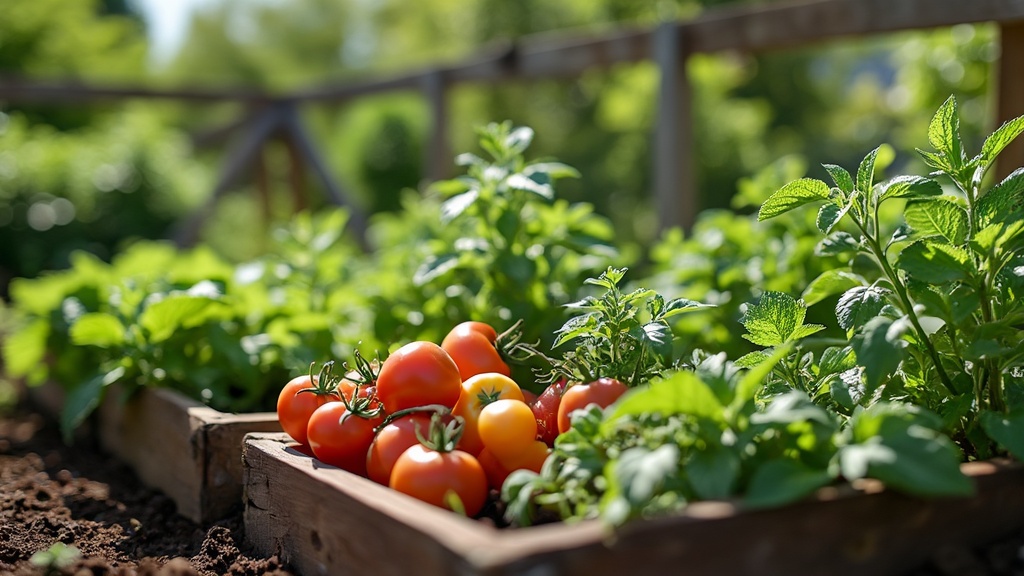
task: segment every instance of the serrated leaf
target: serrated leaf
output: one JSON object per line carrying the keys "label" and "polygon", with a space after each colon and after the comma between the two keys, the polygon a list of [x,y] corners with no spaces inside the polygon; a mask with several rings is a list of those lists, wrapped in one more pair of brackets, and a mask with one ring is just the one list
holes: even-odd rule
{"label": "serrated leaf", "polygon": [[126,328],[117,317],[106,313],[95,312],[85,314],[78,318],[70,328],[69,333],[72,343],[81,346],[86,346],[90,345],[105,348],[124,344]]}
{"label": "serrated leaf", "polygon": [[758,391],[763,385],[766,379],[780,360],[790,353],[792,346],[787,344],[772,350],[770,355],[758,358],[758,362],[740,378],[736,385],[734,397],[730,405],[731,411],[736,411],[747,402],[754,399]]}
{"label": "serrated leaf", "polygon": [[573,317],[566,321],[555,333],[556,339],[552,347],[557,347],[576,337],[590,332],[596,327],[597,319],[594,313]]}
{"label": "serrated leaf", "polygon": [[1024,410],[1019,409],[1008,414],[986,411],[981,414],[981,424],[987,435],[1019,460],[1024,460]]}
{"label": "serrated leaf", "polygon": [[661,314],[662,319],[666,319],[688,312],[714,307],[714,305],[702,303],[684,298],[674,298],[666,302]]}
{"label": "serrated leaf", "polygon": [[856,183],[858,190],[865,194],[870,194],[873,185],[874,179],[875,164],[881,145],[867,154],[860,164],[858,168]]}
{"label": "serrated leaf", "polygon": [[846,214],[852,205],[852,203],[848,203],[842,208],[833,203],[825,203],[819,210],[816,220],[816,226],[823,234],[829,234],[835,226]]}
{"label": "serrated leaf", "polygon": [[1024,212],[1024,167],[1015,170],[997,185],[993,187],[979,199],[976,208],[979,220],[982,226],[997,222],[1009,222],[1021,219]]}
{"label": "serrated leaf", "polygon": [[848,195],[853,192],[855,186],[851,175],[847,170],[837,165],[831,164],[822,164],[831,177],[837,188]]}
{"label": "serrated leaf", "polygon": [[969,254],[963,249],[952,245],[931,243],[922,240],[909,245],[901,252],[896,265],[916,280],[934,284],[943,284],[951,282],[968,280],[975,271],[971,265]]}
{"label": "serrated leaf", "polygon": [[982,161],[986,164],[990,164],[1000,152],[1024,131],[1024,116],[1020,116],[1004,123],[989,136],[985,141],[982,147]]}
{"label": "serrated leaf", "polygon": [[835,402],[849,410],[852,410],[857,407],[864,396],[865,390],[862,379],[862,368],[858,367],[853,367],[839,373],[831,374],[827,381],[830,387],[830,394]]}
{"label": "serrated leaf", "polygon": [[917,149],[918,154],[920,155],[926,164],[930,167],[940,171],[949,173],[954,171],[953,167],[944,155],[919,149]]}
{"label": "serrated leaf", "polygon": [[818,363],[818,375],[821,376],[846,371],[856,366],[856,356],[853,350],[849,345],[842,347],[830,347],[824,350]]}
{"label": "serrated leaf", "polygon": [[744,338],[761,346],[776,346],[787,342],[798,327],[802,325],[806,312],[805,308],[795,299],[787,294],[779,292],[768,291],[763,294],[757,304],[749,305],[741,321],[749,333],[743,335]]}
{"label": "serrated leaf", "polygon": [[771,195],[762,205],[758,214],[758,220],[762,221],[782,214],[805,204],[828,199],[830,195],[830,188],[826,183],[820,180],[808,178],[802,178],[789,183]]}
{"label": "serrated leaf", "polygon": [[859,247],[859,241],[855,237],[848,233],[843,231],[839,231],[831,234],[820,241],[815,248],[816,255],[823,256],[834,256],[853,251],[857,251]]}
{"label": "serrated leaf", "polygon": [[799,326],[790,336],[789,340],[794,342],[801,339],[821,331],[825,329],[825,326],[817,324],[804,324],[806,325]]}
{"label": "serrated leaf", "polygon": [[893,333],[890,329],[894,324],[892,320],[881,316],[877,316],[869,321],[851,340],[851,344],[857,356],[858,364],[864,368],[865,383],[867,393],[871,393],[878,388],[883,379],[895,372],[903,358],[903,347],[899,342],[898,335]]}
{"label": "serrated leaf", "polygon": [[905,175],[894,178],[880,185],[878,203],[891,199],[900,198],[919,198],[939,196],[943,193],[942,188],[939,183],[931,179],[918,176]]}
{"label": "serrated leaf", "polygon": [[836,307],[836,317],[841,328],[848,330],[864,325],[873,318],[877,316],[886,303],[886,291],[876,286],[857,286],[846,291],[840,298]]}
{"label": "serrated leaf", "polygon": [[947,243],[957,245],[961,244],[966,236],[967,228],[967,213],[956,203],[950,199],[938,198],[934,200],[908,203],[905,210],[905,221],[917,235],[926,238],[938,237],[944,239]]}
{"label": "serrated leaf", "polygon": [[822,273],[809,284],[801,296],[807,306],[811,306],[833,295],[842,293],[856,286],[862,285],[864,281],[862,277],[847,271],[836,269],[831,269]]}
{"label": "serrated leaf", "polygon": [[432,256],[417,269],[413,276],[413,282],[415,286],[422,286],[443,275],[457,266],[459,261],[458,255],[450,253],[446,254]]}
{"label": "serrated leaf", "polygon": [[785,459],[770,461],[759,467],[754,473],[747,488],[744,504],[751,508],[764,508],[778,506],[798,501],[812,494],[818,489],[830,484],[834,479],[828,471],[809,467],[798,460]]}
{"label": "serrated leaf", "polygon": [[928,139],[934,149],[945,156],[955,170],[959,170],[962,165],[962,146],[959,134],[959,116],[955,97],[950,96],[938,109],[930,122],[928,130]]}
{"label": "serrated leaf", "polygon": [[442,223],[448,224],[463,213],[479,198],[479,190],[472,189],[468,191],[450,198],[442,203],[440,207],[441,217]]}

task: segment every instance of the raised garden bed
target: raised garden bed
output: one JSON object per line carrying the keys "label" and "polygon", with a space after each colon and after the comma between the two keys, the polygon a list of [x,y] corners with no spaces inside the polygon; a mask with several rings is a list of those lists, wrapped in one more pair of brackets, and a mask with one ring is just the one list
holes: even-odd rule
{"label": "raised garden bed", "polygon": [[[180,514],[198,523],[207,523],[224,517],[241,505],[242,485],[241,444],[245,434],[252,432],[280,432],[281,428],[275,412],[236,414],[220,412],[170,389],[143,388],[127,399],[122,398],[122,391],[115,386],[108,393],[93,418],[93,426],[100,446],[130,467],[146,485],[162,491],[174,501]],[[33,390],[34,402],[52,415],[58,414],[62,404],[61,389],[55,385]]]}
{"label": "raised garden bed", "polygon": [[874,480],[820,490],[812,499],[782,508],[753,511],[728,502],[707,502],[691,505],[683,515],[633,523],[613,532],[598,523],[552,524],[520,529],[501,529],[439,509],[301,454],[282,434],[251,434],[244,440],[245,530],[248,543],[261,554],[275,553],[303,574],[370,573],[379,574],[549,575],[646,574],[900,574],[925,562],[945,546],[976,546],[1024,526],[1024,465],[1003,460],[962,465],[977,487],[975,497],[921,500],[887,490]]}

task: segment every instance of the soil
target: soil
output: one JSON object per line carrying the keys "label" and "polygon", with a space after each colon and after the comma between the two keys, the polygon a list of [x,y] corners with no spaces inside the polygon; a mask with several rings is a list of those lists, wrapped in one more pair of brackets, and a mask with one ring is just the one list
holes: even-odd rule
{"label": "soil", "polygon": [[[169,576],[204,575],[245,576],[263,574],[282,576],[293,574],[277,557],[263,557],[246,549],[241,512],[209,525],[199,525],[177,514],[174,503],[160,492],[144,487],[126,466],[99,451],[87,437],[78,439],[70,448],[62,442],[55,425],[26,407],[0,414],[0,574],[25,575],[58,574],[99,576],[140,574]],[[929,563],[910,571],[904,576],[1024,576],[1024,529],[980,548],[956,547],[937,550]],[[33,555],[48,550],[53,558],[59,558],[62,544],[70,554],[66,563]]]}

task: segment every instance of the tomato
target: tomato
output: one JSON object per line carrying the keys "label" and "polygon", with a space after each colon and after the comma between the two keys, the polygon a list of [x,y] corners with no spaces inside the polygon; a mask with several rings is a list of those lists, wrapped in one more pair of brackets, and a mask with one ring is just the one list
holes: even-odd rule
{"label": "tomato", "polygon": [[391,474],[395,463],[405,450],[419,443],[416,432],[418,426],[421,435],[425,436],[428,432],[431,418],[430,414],[424,413],[410,413],[389,423],[378,431],[366,455],[367,477],[385,486],[389,484]]}
{"label": "tomato", "polygon": [[377,395],[389,414],[412,407],[437,404],[452,408],[459,399],[462,380],[457,366],[450,356],[439,346],[431,342],[417,341],[405,345],[391,355],[382,363],[377,380]]}
{"label": "tomato", "polygon": [[314,411],[309,420],[307,433],[309,446],[316,457],[323,462],[363,476],[367,476],[367,453],[374,439],[375,428],[383,422],[384,416],[377,407],[377,402],[372,397],[372,390],[364,395],[361,389],[358,395],[365,400],[360,403],[348,403],[344,401],[328,402]]}
{"label": "tomato", "polygon": [[507,467],[512,471],[522,469],[527,469],[539,473],[550,452],[550,450],[546,443],[540,440],[534,440],[528,444],[522,452],[514,458],[503,461],[502,464]]}
{"label": "tomato", "polygon": [[525,402],[509,399],[502,399],[489,404],[481,410],[478,421],[478,430],[483,446],[496,456],[501,463],[507,464],[522,454],[536,438],[537,429],[535,419],[531,410]]}
{"label": "tomato", "polygon": [[504,361],[496,346],[497,334],[494,328],[483,322],[467,321],[459,324],[452,329],[443,340],[441,346],[451,357],[459,368],[460,375],[463,380],[482,373],[497,373],[507,376],[511,375],[510,368]]}
{"label": "tomato", "polygon": [[579,383],[568,387],[563,393],[558,409],[557,421],[559,433],[567,431],[571,426],[570,415],[573,411],[584,408],[591,404],[596,404],[602,408],[609,406],[629,389],[618,380],[610,378],[601,378],[595,381],[585,384]]}
{"label": "tomato", "polygon": [[486,474],[478,460],[470,454],[457,449],[447,452],[438,452],[419,443],[407,449],[396,461],[390,478],[389,487],[441,508],[452,509],[449,503],[449,492],[458,497],[467,516],[476,516],[482,509],[488,496],[488,482]]}
{"label": "tomato", "polygon": [[537,394],[528,389],[524,388],[523,387],[522,392],[524,397],[524,401],[528,404],[532,404],[537,401],[538,396]]}
{"label": "tomato", "polygon": [[548,446],[552,446],[559,433],[558,422],[558,411],[566,383],[565,379],[561,379],[549,385],[534,401],[530,403],[530,407],[534,414],[537,425],[537,439],[545,442]]}
{"label": "tomato", "polygon": [[486,406],[500,399],[512,399],[524,403],[524,395],[517,383],[507,376],[497,373],[482,373],[471,377],[462,383],[460,398],[452,410],[452,414],[463,418],[465,422],[462,435],[459,444],[459,448],[474,455],[479,454],[483,447],[478,430],[478,421],[481,410]]}
{"label": "tomato", "polygon": [[295,377],[286,384],[280,392],[277,402],[277,415],[283,430],[297,442],[301,444],[307,444],[307,430],[309,418],[316,409],[328,402],[337,401],[341,398],[334,385],[330,382],[329,367],[332,363],[327,362],[321,370],[319,376],[312,376],[312,366],[309,374]]}
{"label": "tomato", "polygon": [[484,470],[490,487],[500,491],[505,480],[513,472],[503,465],[490,451],[484,448],[477,457],[478,461]]}

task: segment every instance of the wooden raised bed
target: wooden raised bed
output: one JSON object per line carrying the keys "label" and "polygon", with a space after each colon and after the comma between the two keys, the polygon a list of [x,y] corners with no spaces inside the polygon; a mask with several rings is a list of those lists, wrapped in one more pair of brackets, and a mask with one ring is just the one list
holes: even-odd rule
{"label": "wooden raised bed", "polygon": [[[275,413],[232,414],[220,412],[170,389],[143,388],[126,400],[120,387],[115,385],[108,389],[104,400],[91,420],[92,429],[101,447],[128,465],[146,485],[164,492],[174,501],[180,514],[196,522],[203,523],[221,519],[242,504],[242,475],[241,450],[243,437],[250,432],[280,432],[281,428]],[[64,393],[60,385],[48,384],[29,390],[30,400],[51,416],[58,417],[63,405]],[[79,433],[77,441],[86,439]]]}
{"label": "wooden raised bed", "polygon": [[303,574],[474,575],[575,576],[661,574],[799,574],[860,575],[899,574],[920,565],[945,546],[979,545],[1024,526],[1024,466],[1014,462],[965,463],[964,470],[977,484],[976,497],[922,500],[887,491],[874,481],[820,490],[812,499],[778,509],[750,511],[728,502],[695,503],[679,516],[635,522],[613,532],[594,521],[502,530],[431,506],[297,452],[282,434],[251,434],[245,440],[243,455],[245,478],[245,531],[247,540],[260,554],[277,554]]}

